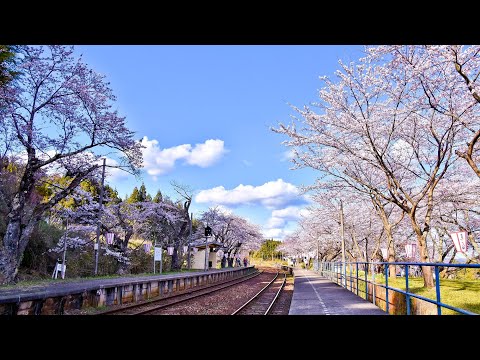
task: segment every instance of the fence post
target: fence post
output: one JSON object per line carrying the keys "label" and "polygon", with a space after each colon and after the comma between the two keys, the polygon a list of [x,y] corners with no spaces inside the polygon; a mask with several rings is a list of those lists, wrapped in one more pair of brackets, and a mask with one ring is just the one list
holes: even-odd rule
{"label": "fence post", "polygon": [[358,271],[358,262],[356,262],[356,287],[357,297],[359,294],[359,286]]}
{"label": "fence post", "polygon": [[437,265],[435,265],[435,280],[436,288],[437,306],[437,314],[439,315],[443,314],[441,313],[440,296],[440,285],[439,270]]}
{"label": "fence post", "polygon": [[376,302],[376,297],[375,280],[375,266],[373,262],[372,264],[372,302],[375,306]]}
{"label": "fence post", "polygon": [[408,263],[405,267],[406,285],[406,303],[407,315],[410,315],[410,304],[409,287],[408,277],[409,275],[409,266]]}
{"label": "fence post", "polygon": [[354,292],[353,291],[353,284],[352,269],[352,264],[353,263],[349,262],[349,269],[350,275],[349,273],[350,279],[350,291]]}
{"label": "fence post", "polygon": [[365,298],[368,302],[368,262],[366,262],[364,267],[365,271]]}
{"label": "fence post", "polygon": [[386,288],[385,286],[386,292],[386,297],[385,295],[386,301],[386,313],[389,314],[389,308],[388,291],[388,280],[389,270],[389,266],[385,266],[385,280]]}

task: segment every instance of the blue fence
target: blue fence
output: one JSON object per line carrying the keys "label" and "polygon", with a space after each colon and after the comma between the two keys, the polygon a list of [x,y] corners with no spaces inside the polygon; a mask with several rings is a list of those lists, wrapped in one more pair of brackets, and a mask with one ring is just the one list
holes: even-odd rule
{"label": "blue fence", "polygon": [[[441,290],[440,269],[449,268],[469,268],[480,269],[480,264],[458,264],[436,263],[402,262],[346,262],[344,267],[342,262],[314,262],[314,270],[334,282],[353,292],[360,296],[360,292],[365,293],[365,299],[369,299],[369,288],[368,284],[372,284],[372,299],[375,304],[375,287],[378,286],[385,289],[385,295],[386,311],[389,315],[389,292],[394,291],[405,295],[406,309],[406,314],[411,316],[411,298],[419,299],[436,305],[438,315],[442,315],[442,308],[446,308],[454,311],[460,314],[471,315],[479,315],[479,314],[449,305],[441,301]],[[433,267],[433,273],[435,284],[436,299],[435,300],[418,295],[409,291],[409,280],[414,276],[416,277],[421,276],[421,268],[427,266]],[[390,266],[394,265],[402,269],[401,277],[405,279],[405,290],[392,287],[388,285]],[[385,284],[375,282],[375,274],[381,274],[385,276]],[[358,282],[364,282],[365,286],[362,290]],[[381,272],[377,271],[381,267]]]}

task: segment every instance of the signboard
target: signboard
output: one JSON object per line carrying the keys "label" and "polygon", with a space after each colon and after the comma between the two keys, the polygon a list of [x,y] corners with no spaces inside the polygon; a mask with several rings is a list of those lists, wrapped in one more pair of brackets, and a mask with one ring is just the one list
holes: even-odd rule
{"label": "signboard", "polygon": [[161,261],[162,259],[162,248],[160,247],[155,247],[154,252],[154,261]]}
{"label": "signboard", "polygon": [[63,264],[57,263],[54,269],[52,276],[52,278],[57,279],[59,271],[60,272],[63,280],[65,278],[66,266],[67,265]]}
{"label": "signboard", "polygon": [[467,232],[465,231],[462,231],[458,232],[454,232],[450,233],[450,235],[454,243],[455,247],[457,251],[462,253],[466,253],[467,249]]}
{"label": "signboard", "polygon": [[384,260],[388,260],[388,255],[387,248],[381,248],[381,250],[382,256]]}
{"label": "signboard", "polygon": [[170,256],[173,255],[174,248],[173,246],[168,246],[167,249],[168,256],[169,254]]}
{"label": "signboard", "polygon": [[57,263],[56,268],[58,269],[56,269],[57,271],[62,272],[66,270],[66,265],[61,264]]}
{"label": "signboard", "polygon": [[417,244],[415,243],[410,243],[405,245],[405,249],[407,258],[413,258],[415,257],[416,247]]}
{"label": "signboard", "polygon": [[111,245],[113,243],[114,237],[114,233],[108,233],[104,236],[106,237],[107,244]]}

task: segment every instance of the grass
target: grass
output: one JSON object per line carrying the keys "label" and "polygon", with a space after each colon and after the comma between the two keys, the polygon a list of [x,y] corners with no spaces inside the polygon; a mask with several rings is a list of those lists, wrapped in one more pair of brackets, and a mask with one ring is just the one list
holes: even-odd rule
{"label": "grass", "polygon": [[277,259],[273,261],[271,260],[264,260],[260,258],[250,258],[250,264],[248,265],[253,265],[263,267],[275,267],[279,265],[287,265],[287,263],[288,262]]}
{"label": "grass", "polygon": [[[468,311],[480,314],[480,280],[464,279],[440,279],[440,301],[445,304]],[[409,292],[429,299],[436,300],[436,288],[423,288],[423,277],[409,277]],[[406,291],[406,285],[405,278],[388,278],[388,286]],[[383,274],[375,274],[375,283],[385,285],[385,278]],[[447,315],[460,315],[458,312],[442,307],[442,314]],[[359,271],[359,280],[364,280],[365,276],[363,272]],[[369,275],[368,279],[371,281],[372,277]],[[347,272],[347,279],[349,275]]]}
{"label": "grass", "polygon": [[[139,277],[150,276],[155,274],[151,273],[139,273],[141,274],[109,275],[94,276],[82,277],[78,277],[62,279],[61,278],[55,279],[50,278],[46,279],[19,281],[18,283],[9,285],[0,285],[0,291],[3,290],[16,289],[20,288],[24,289],[29,288],[33,288],[39,286],[43,286],[51,284],[60,283],[68,283],[82,281],[104,279],[110,279],[130,277],[132,278]],[[199,270],[197,269],[182,269],[179,271],[162,271],[162,275],[168,275],[189,272],[194,272]],[[154,275],[160,275],[158,272]]]}

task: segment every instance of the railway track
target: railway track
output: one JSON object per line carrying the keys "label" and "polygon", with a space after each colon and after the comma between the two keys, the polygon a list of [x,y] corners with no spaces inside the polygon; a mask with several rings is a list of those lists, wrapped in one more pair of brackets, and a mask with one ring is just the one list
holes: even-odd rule
{"label": "railway track", "polygon": [[249,280],[261,274],[264,271],[256,271],[256,272],[246,275],[240,278],[233,279],[219,284],[215,284],[196,289],[194,288],[187,291],[158,299],[154,299],[139,303],[120,307],[115,309],[112,309],[97,313],[96,315],[140,315],[153,313],[157,311],[183,302],[228,288]]}
{"label": "railway track", "polygon": [[279,277],[280,273],[278,271],[274,278],[263,288],[256,294],[240,307],[230,315],[269,315],[280,295],[282,290],[285,285],[286,281],[286,273],[283,274],[283,278]]}

